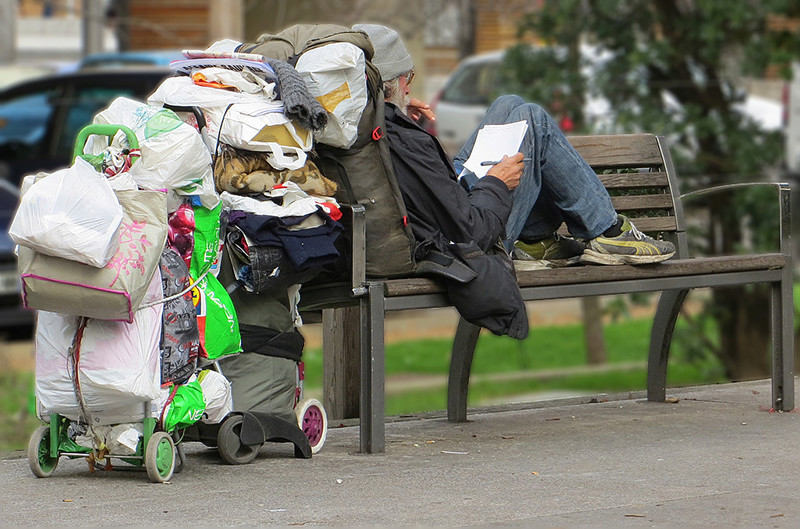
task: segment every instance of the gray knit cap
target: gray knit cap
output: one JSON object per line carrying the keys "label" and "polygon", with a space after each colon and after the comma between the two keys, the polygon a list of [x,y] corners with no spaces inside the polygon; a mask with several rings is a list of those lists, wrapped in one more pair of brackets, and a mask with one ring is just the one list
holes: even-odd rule
{"label": "gray knit cap", "polygon": [[367,33],[376,51],[371,61],[378,69],[384,81],[391,80],[413,69],[413,61],[398,33],[394,30],[383,25],[371,24],[355,24],[352,29]]}

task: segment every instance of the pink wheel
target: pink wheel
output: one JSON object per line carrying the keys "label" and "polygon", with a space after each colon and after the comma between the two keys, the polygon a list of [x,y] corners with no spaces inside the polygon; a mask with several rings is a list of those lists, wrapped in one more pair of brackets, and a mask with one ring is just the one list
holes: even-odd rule
{"label": "pink wheel", "polygon": [[317,399],[304,399],[298,403],[294,410],[298,421],[298,425],[308,439],[313,454],[315,454],[323,447],[327,433],[327,417],[323,406]]}

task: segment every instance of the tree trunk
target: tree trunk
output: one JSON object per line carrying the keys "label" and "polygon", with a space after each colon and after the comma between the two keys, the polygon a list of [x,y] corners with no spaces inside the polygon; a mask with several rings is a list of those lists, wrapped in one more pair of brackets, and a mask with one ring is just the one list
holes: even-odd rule
{"label": "tree trunk", "polygon": [[607,354],[604,337],[603,328],[602,313],[599,302],[600,298],[595,296],[581,297],[583,323],[585,334],[587,357],[587,363],[593,365],[607,363]]}
{"label": "tree trunk", "polygon": [[738,287],[715,290],[713,296],[715,306],[724,311],[717,320],[719,326],[721,359],[731,380],[738,381],[770,377],[770,357],[768,353],[770,345],[770,302],[768,289],[759,284],[751,288]]}

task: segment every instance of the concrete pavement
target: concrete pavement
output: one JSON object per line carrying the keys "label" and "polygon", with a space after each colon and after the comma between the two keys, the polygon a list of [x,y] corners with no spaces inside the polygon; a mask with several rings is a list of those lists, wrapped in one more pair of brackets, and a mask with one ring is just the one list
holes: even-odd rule
{"label": "concrete pavement", "polygon": [[647,403],[641,394],[588,397],[472,410],[468,424],[450,424],[438,413],[388,422],[386,454],[359,455],[357,426],[331,427],[324,449],[310,460],[293,460],[290,444],[265,445],[255,462],[241,466],[223,465],[215,449],[187,442],[187,467],[167,484],[150,484],[144,471],[88,473],[86,461],[62,459],[52,478],[34,479],[22,454],[0,461],[0,517],[6,526],[416,526],[439,527],[696,527],[787,528],[800,526],[800,418],[797,413],[769,413],[770,388],[767,380],[668,391],[676,403]]}

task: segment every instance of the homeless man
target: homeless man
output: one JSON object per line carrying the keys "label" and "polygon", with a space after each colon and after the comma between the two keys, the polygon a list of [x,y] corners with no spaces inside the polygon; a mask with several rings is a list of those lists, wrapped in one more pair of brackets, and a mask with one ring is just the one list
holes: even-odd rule
{"label": "homeless man", "polygon": [[[492,250],[500,237],[507,252],[514,249],[516,257],[546,261],[552,267],[580,262],[612,265],[654,263],[669,259],[676,251],[671,243],[654,239],[637,230],[629,220],[615,212],[608,194],[594,172],[569,143],[551,116],[536,104],[526,103],[518,96],[501,96],[491,105],[485,117],[451,164],[437,140],[415,123],[422,115],[435,120],[430,107],[410,96],[409,86],[414,76],[413,62],[397,32],[383,25],[359,24],[352,27],[368,34],[376,52],[371,62],[379,69],[384,85],[386,128],[395,173],[408,213],[409,222],[417,244],[418,271],[448,276],[448,295],[466,320],[499,333],[522,339],[527,333],[527,317],[506,252]],[[528,125],[518,153],[505,157],[481,178],[463,167],[473,148],[479,130],[485,125],[523,122]],[[466,264],[475,274],[463,274],[446,263]],[[573,238],[560,236],[556,231],[564,222]]]}

